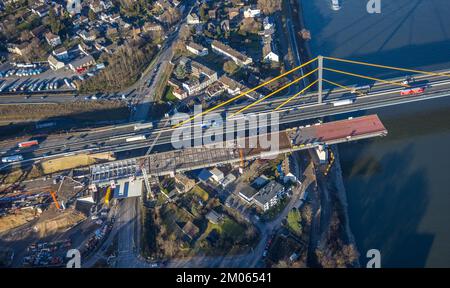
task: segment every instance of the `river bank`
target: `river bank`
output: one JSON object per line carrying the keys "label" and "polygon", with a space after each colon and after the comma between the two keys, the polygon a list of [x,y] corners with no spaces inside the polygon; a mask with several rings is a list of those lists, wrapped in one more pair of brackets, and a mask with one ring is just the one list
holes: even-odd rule
{"label": "river bank", "polygon": [[[318,217],[315,221],[318,226],[315,231],[321,235],[315,235],[313,243],[317,241],[317,248],[323,251],[327,251],[329,247],[323,247],[330,244],[330,234],[334,233],[332,225],[335,215],[335,211],[341,215],[337,215],[339,225],[341,225],[342,230],[336,229],[343,232],[338,236],[337,242],[343,245],[342,250],[346,247],[353,247],[356,256],[358,253],[355,238],[350,228],[348,210],[348,205],[346,192],[340,164],[338,147],[334,145],[331,149],[335,155],[335,159],[332,170],[328,177],[320,175],[320,169],[316,169],[316,177],[319,189],[315,194],[313,201],[317,201],[316,206],[316,213],[318,213]],[[290,0],[291,5],[295,6],[294,11],[297,17],[293,17],[292,22],[296,31],[301,31],[306,28],[302,0]],[[308,41],[304,39],[298,34],[296,35],[301,57],[303,64],[313,58],[312,51]],[[308,254],[310,259],[317,257],[321,258],[312,251]],[[358,256],[354,262],[351,266],[360,267]],[[316,80],[314,73],[309,79],[311,83]],[[337,259],[342,251],[333,251]],[[313,70],[307,66],[306,72]],[[329,260],[327,259],[317,264],[322,264]],[[336,200],[340,203],[331,203]],[[342,209],[335,209],[339,207]]]}

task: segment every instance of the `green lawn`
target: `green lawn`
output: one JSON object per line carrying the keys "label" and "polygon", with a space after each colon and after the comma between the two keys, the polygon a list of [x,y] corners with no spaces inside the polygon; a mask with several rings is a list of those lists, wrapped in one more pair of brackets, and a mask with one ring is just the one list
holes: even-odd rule
{"label": "green lawn", "polygon": [[197,185],[192,188],[191,192],[195,194],[200,197],[203,201],[207,202],[209,198],[209,194],[203,189]]}
{"label": "green lawn", "polygon": [[165,96],[164,94],[163,101],[166,102],[177,102],[180,100],[175,96],[173,94],[173,88],[172,86],[168,86],[166,89]]}

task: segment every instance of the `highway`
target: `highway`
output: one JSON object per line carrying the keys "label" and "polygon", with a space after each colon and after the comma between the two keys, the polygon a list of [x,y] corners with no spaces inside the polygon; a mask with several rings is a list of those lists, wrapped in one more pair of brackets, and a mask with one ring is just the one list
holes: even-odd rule
{"label": "highway", "polygon": [[[154,129],[143,129],[138,131],[134,130],[134,123],[97,129],[87,132],[77,133],[79,132],[56,135],[46,135],[31,138],[41,140],[38,146],[22,149],[17,149],[17,143],[22,141],[29,140],[29,138],[19,138],[0,142],[0,155],[3,156],[20,154],[24,156],[24,163],[40,160],[45,158],[66,156],[78,153],[119,152],[149,147],[158,136],[155,146],[160,146],[170,144],[172,139],[172,134],[175,129],[166,123],[171,120],[166,118],[155,124]],[[335,107],[331,105],[333,101],[355,96],[343,89],[325,91],[324,103],[317,104],[317,93],[306,94],[298,99],[289,103],[278,111],[280,118],[279,124],[289,127],[297,125],[302,121],[328,116],[377,108],[443,97],[450,96],[450,78],[443,76],[416,77],[417,82],[427,80],[428,89],[422,94],[401,96],[402,87],[389,84],[376,84],[367,95],[359,96],[353,104]],[[282,96],[268,101],[262,102],[245,111],[245,115],[271,113],[271,111],[290,96]],[[248,101],[240,104],[221,108],[214,111],[222,114],[231,113],[238,110],[252,102]],[[138,135],[145,135],[146,139],[127,143],[126,139]],[[248,126],[238,125],[239,131],[247,130]],[[4,164],[0,168],[9,167]]]}

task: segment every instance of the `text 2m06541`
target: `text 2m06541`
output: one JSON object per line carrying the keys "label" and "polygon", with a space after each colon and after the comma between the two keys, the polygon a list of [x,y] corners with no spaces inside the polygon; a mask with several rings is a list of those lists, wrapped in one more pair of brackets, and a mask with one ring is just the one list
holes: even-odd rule
{"label": "text 2m06541", "polygon": [[224,283],[270,283],[271,281],[271,273],[221,273],[221,282]]}

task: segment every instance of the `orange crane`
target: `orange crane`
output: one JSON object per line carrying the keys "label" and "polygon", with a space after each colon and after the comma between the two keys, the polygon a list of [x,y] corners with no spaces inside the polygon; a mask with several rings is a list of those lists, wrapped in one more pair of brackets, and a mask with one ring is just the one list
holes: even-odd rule
{"label": "orange crane", "polygon": [[55,205],[58,210],[61,210],[61,208],[58,202],[56,197],[56,193],[54,191],[50,191],[50,193],[54,203],[55,203]]}

